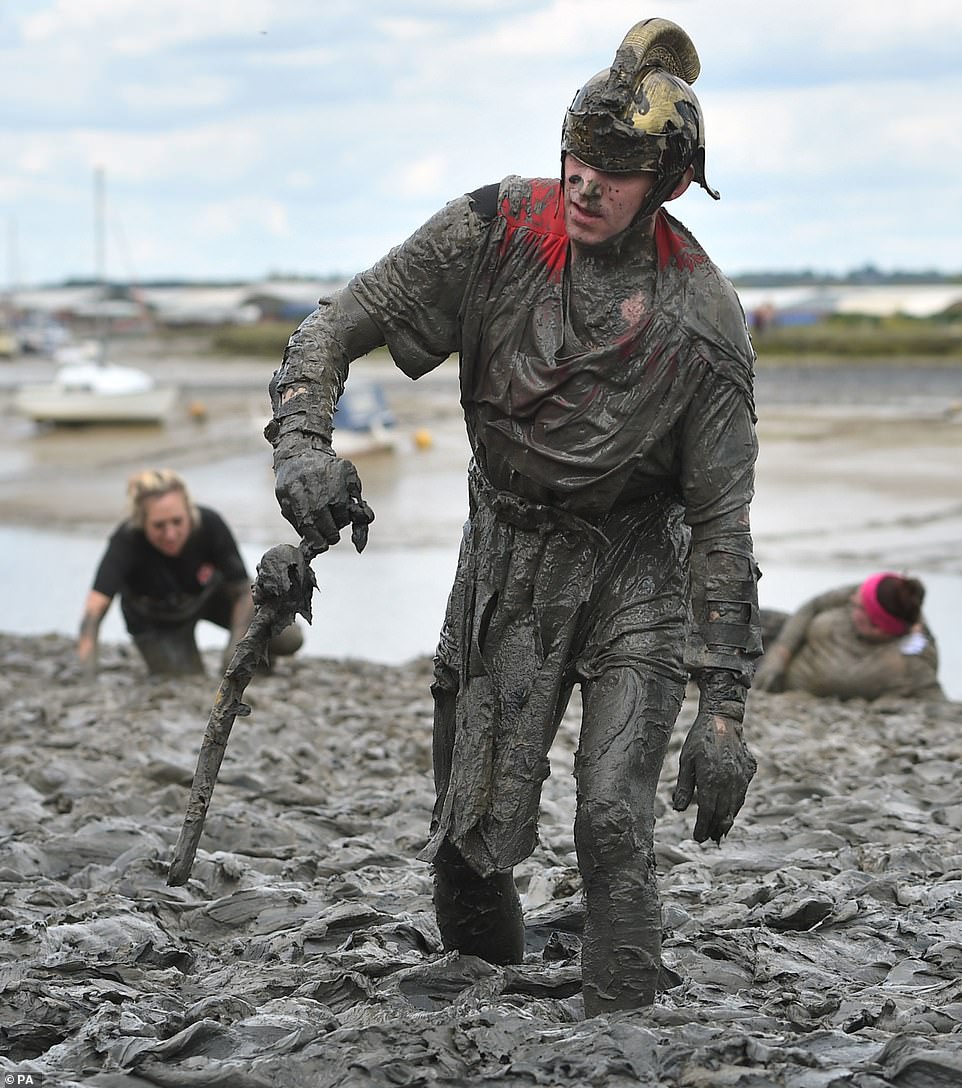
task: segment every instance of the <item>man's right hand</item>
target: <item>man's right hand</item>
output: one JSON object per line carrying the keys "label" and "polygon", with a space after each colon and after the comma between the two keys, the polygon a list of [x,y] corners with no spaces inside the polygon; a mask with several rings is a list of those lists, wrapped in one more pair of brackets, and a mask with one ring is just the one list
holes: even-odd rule
{"label": "man's right hand", "polygon": [[357,551],[361,552],[367,543],[368,527],[374,518],[374,513],[361,496],[361,482],[353,463],[330,452],[308,448],[276,459],[275,470],[275,491],[282,514],[308,544],[321,552],[339,541],[341,529],[350,523],[352,527],[352,541]]}

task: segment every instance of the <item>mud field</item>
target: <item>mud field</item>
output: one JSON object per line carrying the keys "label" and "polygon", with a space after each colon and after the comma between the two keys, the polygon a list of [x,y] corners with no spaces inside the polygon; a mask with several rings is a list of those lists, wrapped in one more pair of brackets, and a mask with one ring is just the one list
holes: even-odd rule
{"label": "mud field", "polygon": [[553,750],[538,851],[516,871],[528,926],[525,964],[509,969],[441,953],[431,908],[429,867],[412,859],[424,842],[431,808],[429,658],[396,668],[343,660],[289,659],[249,688],[253,714],[236,722],[189,883],[168,888],[166,878],[216,680],[150,681],[125,646],[107,648],[95,682],[80,677],[68,639],[0,637],[0,678],[3,810],[0,819],[0,1043],[3,1071],[43,1073],[47,1085],[328,1088],[351,1085],[623,1085],[949,1088],[962,1082],[962,736],[959,704],[846,704],[794,695],[751,695],[747,728],[760,768],[741,818],[720,848],[691,840],[692,817],[669,808],[675,758],[695,705],[686,702],[661,787],[657,854],[666,930],[667,987],[650,1010],[585,1021],[579,993],[581,906],[572,835],[574,785],[570,774],[579,707],[573,703]]}
{"label": "mud field", "polygon": [[[53,568],[30,569],[29,548],[15,574],[65,602],[62,634],[0,636],[0,1068],[62,1086],[265,1088],[449,1085],[666,1086],[681,1088],[957,1088],[962,1079],[962,704],[842,703],[796,695],[750,695],[746,731],[760,768],[739,821],[720,847],[691,840],[694,817],[669,807],[677,754],[696,706],[686,702],[660,787],[657,853],[666,935],[666,986],[651,1009],[585,1021],[580,996],[580,888],[572,837],[578,693],[554,745],[537,853],[516,870],[527,922],[527,962],[509,969],[441,953],[431,905],[430,867],[413,860],[426,840],[432,803],[430,659],[422,655],[400,666],[310,654],[282,662],[247,691],[254,712],[235,725],[189,883],[174,889],[165,880],[217,682],[218,653],[208,651],[206,680],[150,681],[128,642],[107,644],[96,680],[81,676],[69,637],[86,584],[63,589]],[[752,519],[765,605],[784,608],[795,569],[860,574],[883,565],[915,569],[953,593],[962,573],[958,456],[962,440],[962,370],[819,372],[803,369],[759,374],[760,475]],[[259,428],[269,364],[203,364],[143,356],[135,360],[183,384],[183,404],[204,402],[204,421],[184,417],[163,431],[62,436],[32,430],[0,408],[0,521],[40,533],[106,532],[121,516],[124,479],[143,464],[166,463],[183,471],[199,499],[223,510],[244,541],[265,547],[283,538]],[[384,373],[402,428],[431,427],[430,451],[403,450],[393,465],[361,466],[367,496],[379,515],[366,556],[456,539],[462,517],[464,449],[451,373],[404,386]],[[936,600],[944,680],[960,675],[957,598]]]}

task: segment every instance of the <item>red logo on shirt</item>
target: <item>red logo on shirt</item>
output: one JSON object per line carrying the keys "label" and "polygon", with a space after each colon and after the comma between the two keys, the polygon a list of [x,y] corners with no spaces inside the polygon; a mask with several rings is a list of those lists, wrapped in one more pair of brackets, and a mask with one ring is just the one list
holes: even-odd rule
{"label": "red logo on shirt", "polygon": [[206,585],[211,579],[215,572],[215,568],[213,564],[209,563],[204,563],[196,570],[196,580],[201,585]]}

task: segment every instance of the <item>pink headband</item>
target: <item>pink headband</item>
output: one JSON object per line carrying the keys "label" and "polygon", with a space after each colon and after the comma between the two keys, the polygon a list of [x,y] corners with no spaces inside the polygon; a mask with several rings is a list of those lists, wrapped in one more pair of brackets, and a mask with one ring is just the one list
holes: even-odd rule
{"label": "pink headband", "polygon": [[891,614],[879,602],[877,593],[879,584],[882,580],[889,577],[900,578],[901,576],[892,572],[881,572],[871,576],[862,583],[859,592],[861,602],[869,619],[880,630],[889,635],[895,636],[905,634],[911,627],[910,623]]}

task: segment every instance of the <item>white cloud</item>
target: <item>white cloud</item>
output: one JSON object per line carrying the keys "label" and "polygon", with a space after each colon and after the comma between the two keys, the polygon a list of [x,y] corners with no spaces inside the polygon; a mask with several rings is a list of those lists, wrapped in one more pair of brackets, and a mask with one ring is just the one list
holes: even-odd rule
{"label": "white cloud", "polygon": [[284,178],[285,184],[290,188],[296,190],[306,190],[312,187],[316,182],[315,175],[310,171],[303,169],[296,169],[288,173]]}
{"label": "white cloud", "polygon": [[248,62],[252,69],[264,68],[285,69],[303,68],[314,69],[324,67],[338,56],[337,50],[326,46],[315,46],[307,48],[296,47],[288,48],[281,48],[271,52],[257,51],[250,54]]}
{"label": "white cloud", "polygon": [[418,196],[424,194],[443,199],[443,188],[448,166],[446,158],[438,153],[417,160],[402,166],[394,176],[392,188],[396,185],[397,191],[401,196]]}
{"label": "white cloud", "polygon": [[219,239],[231,236],[240,236],[261,230],[274,237],[281,238],[290,236],[292,232],[287,210],[283,204],[275,200],[241,198],[230,200],[205,203],[196,209],[190,225],[204,240]]}
{"label": "white cloud", "polygon": [[184,81],[172,82],[166,85],[159,85],[155,82],[149,83],[129,83],[118,88],[118,98],[132,108],[155,113],[165,110],[185,108],[202,109],[227,103],[231,99],[232,83],[228,80],[204,74],[198,74]]}
{"label": "white cloud", "polygon": [[100,42],[121,54],[139,56],[159,52],[172,46],[217,37],[236,35],[256,35],[274,24],[277,6],[266,0],[204,0],[203,4],[188,0],[167,0],[154,4],[145,4],[135,0],[57,0],[44,10],[22,17],[21,26],[25,41],[43,44],[68,38],[77,41]]}
{"label": "white cloud", "polygon": [[[618,0],[373,0],[348,8],[306,0],[168,0],[148,6],[128,0],[36,0],[0,11],[3,24],[0,189],[36,275],[51,279],[89,264],[90,171],[102,162],[142,275],[192,273],[201,268],[258,276],[268,267],[348,270],[372,261],[454,195],[511,173],[554,174],[563,114],[580,82],[608,63],[627,28],[643,13]],[[698,89],[707,117],[709,178],[724,193],[721,205],[690,195],[673,208],[729,267],[800,266],[818,250],[824,265],[876,258],[929,267],[936,252],[953,268],[962,264],[953,247],[962,225],[955,173],[962,154],[954,113],[961,96],[962,4],[917,0],[909,10],[862,0],[814,0],[793,7],[754,0],[663,0],[658,11],[689,29],[703,60]]]}

